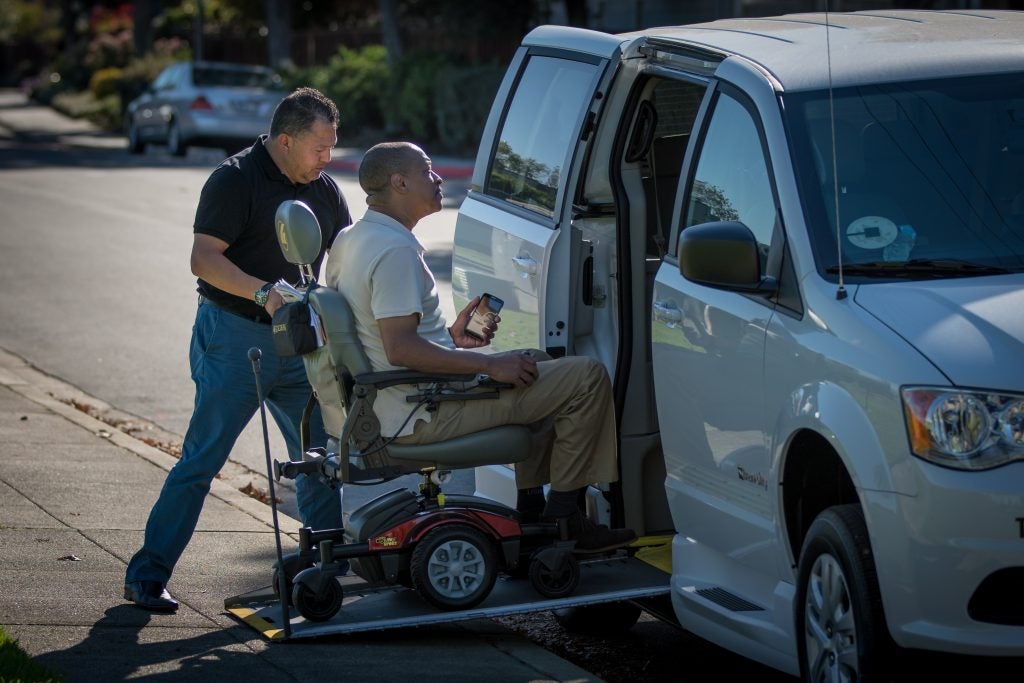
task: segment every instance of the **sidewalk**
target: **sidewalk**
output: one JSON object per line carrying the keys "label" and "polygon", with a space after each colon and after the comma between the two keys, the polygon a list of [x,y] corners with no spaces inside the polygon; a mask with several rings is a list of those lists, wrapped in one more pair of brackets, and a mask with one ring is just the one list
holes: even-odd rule
{"label": "sidewalk", "polygon": [[[118,680],[142,677],[185,678],[192,682],[394,680],[519,682],[552,681],[597,681],[595,677],[487,619],[422,629],[411,629],[272,644],[224,611],[224,599],[269,584],[274,552],[270,508],[216,479],[195,533],[169,587],[182,604],[176,615],[153,614],[136,608],[121,598],[126,562],[141,543],[145,521],[173,458],[54,398],[45,388],[56,381],[0,349],[0,586],[0,623],[37,661],[75,681]],[[294,534],[300,524],[284,516],[283,527]]]}

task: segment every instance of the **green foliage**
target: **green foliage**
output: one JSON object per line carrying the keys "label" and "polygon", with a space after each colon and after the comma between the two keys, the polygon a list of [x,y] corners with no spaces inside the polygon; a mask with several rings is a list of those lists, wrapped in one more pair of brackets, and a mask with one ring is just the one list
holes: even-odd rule
{"label": "green foliage", "polygon": [[438,72],[434,111],[436,118],[438,141],[445,150],[455,152],[467,152],[475,150],[480,141],[492,101],[504,75],[505,66],[497,64],[463,66],[447,65]]}
{"label": "green foliage", "polygon": [[342,48],[331,58],[325,67],[295,68],[286,71],[282,75],[289,89],[301,86],[310,86],[316,88],[332,99],[339,107],[342,130],[358,130],[364,128],[380,129],[384,122],[379,93],[386,89],[390,73],[383,46],[371,45],[358,50]]}
{"label": "green foliage", "polygon": [[66,91],[56,94],[50,103],[53,108],[72,118],[84,118],[104,129],[113,131],[122,128],[122,110],[121,97],[115,93],[99,98],[95,97],[88,89],[81,91]]}
{"label": "green foliage", "polygon": [[34,661],[22,650],[17,641],[13,639],[0,626],[0,681],[7,683],[59,683],[62,679]]}
{"label": "green foliage", "polygon": [[429,52],[418,52],[406,55],[395,65],[394,74],[389,87],[382,92],[382,103],[389,130],[401,131],[420,141],[431,141],[437,138],[437,123],[434,112],[438,75],[452,59],[442,54]]}
{"label": "green foliage", "polygon": [[97,71],[92,74],[89,83],[89,90],[95,98],[100,99],[110,95],[119,94],[120,85],[123,78],[123,70],[118,67],[108,67]]}
{"label": "green foliage", "polygon": [[0,43],[14,43],[24,41],[35,42],[44,46],[55,46],[63,35],[60,26],[60,10],[55,7],[49,7],[37,0],[0,0]]}

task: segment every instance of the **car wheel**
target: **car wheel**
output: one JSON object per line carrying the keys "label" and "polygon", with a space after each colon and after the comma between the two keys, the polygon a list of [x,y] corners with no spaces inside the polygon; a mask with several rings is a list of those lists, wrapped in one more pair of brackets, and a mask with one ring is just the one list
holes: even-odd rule
{"label": "car wheel", "polygon": [[140,138],[138,127],[134,120],[129,120],[127,131],[128,151],[132,154],[141,154],[145,152],[146,145]]}
{"label": "car wheel", "polygon": [[795,608],[797,643],[803,681],[818,682],[843,680],[865,682],[877,680],[889,667],[889,657],[894,649],[886,628],[875,566],[863,514],[858,505],[842,505],[827,509],[814,520],[805,539],[800,556]]}
{"label": "car wheel", "polygon": [[443,610],[465,609],[477,605],[488,596],[496,580],[496,557],[492,541],[478,530],[466,524],[448,523],[440,526],[427,533],[416,546],[410,561],[410,573],[413,586],[424,600]]}
{"label": "car wheel", "polygon": [[643,610],[631,602],[614,602],[565,608],[555,610],[554,615],[559,624],[568,632],[586,635],[606,636],[622,634],[631,629],[639,619]]}
{"label": "car wheel", "polygon": [[188,145],[182,141],[180,127],[176,120],[172,120],[169,127],[167,144],[169,153],[173,156],[182,157],[187,153]]}

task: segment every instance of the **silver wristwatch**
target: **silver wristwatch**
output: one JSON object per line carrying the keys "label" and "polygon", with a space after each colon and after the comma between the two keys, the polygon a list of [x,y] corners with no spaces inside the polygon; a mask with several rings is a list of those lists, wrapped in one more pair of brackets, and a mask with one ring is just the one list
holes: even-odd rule
{"label": "silver wristwatch", "polygon": [[255,291],[253,298],[256,304],[262,307],[266,307],[270,292],[273,287],[273,283],[269,282],[262,286],[262,287]]}

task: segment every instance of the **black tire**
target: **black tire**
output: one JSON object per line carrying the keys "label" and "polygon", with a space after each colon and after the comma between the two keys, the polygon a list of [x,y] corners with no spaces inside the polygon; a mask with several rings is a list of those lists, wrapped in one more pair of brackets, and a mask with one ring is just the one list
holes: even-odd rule
{"label": "black tire", "polygon": [[128,151],[132,154],[140,154],[144,153],[147,144],[140,139],[138,128],[134,120],[130,120],[128,124],[126,133],[128,144]]}
{"label": "black tire", "polygon": [[470,525],[458,523],[442,524],[428,533],[417,544],[410,561],[410,573],[413,586],[425,601],[443,610],[467,609],[480,603],[488,596],[495,582],[497,573],[495,549],[492,540]]}
{"label": "black tire", "polygon": [[798,653],[803,681],[818,683],[837,680],[847,680],[865,683],[883,679],[886,671],[891,669],[894,647],[887,631],[874,562],[863,514],[858,505],[842,505],[827,509],[816,518],[809,529],[800,555],[797,587],[794,606]]}
{"label": "black tire", "polygon": [[553,612],[556,620],[568,632],[587,635],[604,636],[620,635],[631,629],[638,621],[643,611],[639,606],[629,602],[612,602],[558,609]]}
{"label": "black tire", "polygon": [[343,600],[343,591],[340,585],[333,577],[325,582],[323,589],[319,592],[316,592],[304,583],[296,583],[292,590],[292,604],[305,619],[312,622],[323,622],[332,618],[341,608]]}
{"label": "black tire", "polygon": [[180,127],[176,120],[172,120],[169,125],[167,143],[168,151],[172,156],[181,157],[185,156],[189,146],[182,141]]}
{"label": "black tire", "polygon": [[535,590],[544,597],[550,599],[556,599],[566,597],[574,593],[579,584],[580,576],[580,569],[579,562],[570,551],[564,549],[548,548],[537,552],[531,560],[529,568],[529,578]]}

